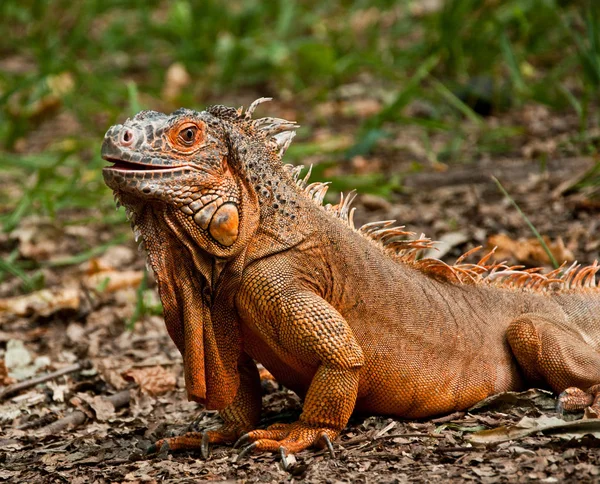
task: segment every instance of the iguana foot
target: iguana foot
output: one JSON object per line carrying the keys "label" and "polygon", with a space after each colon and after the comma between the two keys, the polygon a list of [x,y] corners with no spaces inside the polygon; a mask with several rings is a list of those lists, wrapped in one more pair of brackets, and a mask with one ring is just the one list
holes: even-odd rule
{"label": "iguana foot", "polygon": [[188,432],[182,435],[158,440],[146,450],[148,454],[154,453],[164,449],[171,451],[182,450],[194,450],[199,449],[203,458],[207,459],[209,455],[209,444],[225,444],[235,442],[241,432],[236,427],[225,425],[219,429],[200,432]]}
{"label": "iguana foot", "polygon": [[566,389],[559,395],[557,403],[557,412],[561,413],[564,411],[575,411],[591,407],[595,414],[600,414],[600,384],[591,387],[586,391],[576,387],[570,387]]}
{"label": "iguana foot", "polygon": [[261,451],[280,452],[284,468],[287,467],[285,456],[289,454],[299,452],[311,446],[316,445],[327,447],[331,456],[334,457],[334,451],[331,441],[338,436],[339,431],[330,428],[314,427],[300,422],[296,422],[291,424],[276,424],[269,427],[265,430],[255,430],[247,433],[241,436],[234,446],[234,448],[250,442],[239,454],[238,460],[242,459],[251,452],[256,450]]}

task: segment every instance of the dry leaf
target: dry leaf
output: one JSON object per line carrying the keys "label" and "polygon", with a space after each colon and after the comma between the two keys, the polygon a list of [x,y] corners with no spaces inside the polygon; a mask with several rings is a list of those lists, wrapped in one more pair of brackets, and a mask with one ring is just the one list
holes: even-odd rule
{"label": "dry leaf", "polygon": [[71,404],[86,415],[89,418],[93,419],[94,415],[88,407],[83,402],[88,399],[87,394],[82,393],[78,393],[78,396],[72,397],[69,401],[70,405]]}
{"label": "dry leaf", "polygon": [[25,258],[40,261],[48,260],[58,253],[61,242],[64,238],[64,231],[54,223],[47,219],[41,217],[33,216],[27,218],[16,228],[10,233],[10,238],[19,242],[19,252]]}
{"label": "dry leaf", "polygon": [[29,351],[25,347],[23,341],[12,339],[7,342],[7,344],[4,362],[8,370],[12,372],[20,368],[28,367],[32,361],[32,357]]}
{"label": "dry leaf", "polygon": [[508,391],[496,394],[486,398],[477,403],[468,409],[469,413],[476,410],[486,410],[493,409],[498,410],[506,407],[511,408],[518,406],[524,408],[530,408],[535,407],[544,410],[554,410],[556,406],[556,400],[554,394],[550,391],[539,389],[531,389],[521,392]]}
{"label": "dry leaf", "polygon": [[258,366],[259,372],[259,376],[261,380],[264,380],[275,381],[275,377],[265,368],[261,365]]}
{"label": "dry leaf", "polygon": [[568,422],[558,417],[550,417],[545,415],[538,418],[523,417],[515,426],[504,426],[493,429],[477,432],[470,436],[469,440],[473,443],[483,444],[498,443],[517,439],[540,432],[547,434],[557,434],[566,439],[581,438],[585,435],[592,435],[597,438],[600,438],[600,419],[586,419]]}
{"label": "dry leaf", "polygon": [[80,305],[80,294],[78,289],[74,288],[64,288],[62,289],[53,291],[45,289],[22,296],[13,297],[0,300],[0,312],[9,312],[18,316],[25,316],[38,315],[44,317],[49,316],[57,311],[66,309],[75,310],[79,309]]}
{"label": "dry leaf", "polygon": [[455,247],[469,241],[469,236],[462,232],[450,232],[443,235],[435,242],[435,246],[425,251],[422,257],[441,259]]}
{"label": "dry leaf", "polygon": [[16,380],[8,375],[8,370],[4,359],[3,359],[1,360],[0,361],[0,385],[6,386],[16,382]]}
{"label": "dry leaf", "polygon": [[109,367],[109,366],[100,360],[96,362],[95,366],[100,376],[106,383],[110,385],[117,390],[123,390],[127,386],[127,382],[124,380],[119,371]]}
{"label": "dry leaf", "polygon": [[96,415],[96,419],[102,422],[106,421],[114,416],[115,412],[115,408],[113,404],[108,400],[102,397],[97,395],[90,399],[88,403],[94,411]]}
{"label": "dry leaf", "polygon": [[103,290],[106,292],[115,292],[127,288],[137,288],[141,282],[143,275],[143,271],[126,271],[107,270],[103,271],[97,272],[85,278],[85,283],[88,288],[95,289],[104,284]]}
{"label": "dry leaf", "polygon": [[141,389],[152,395],[160,395],[175,389],[176,385],[176,378],[174,374],[160,366],[155,367],[133,368],[122,373],[122,376],[127,380],[134,381],[139,385]]}
{"label": "dry leaf", "polygon": [[69,386],[66,384],[61,384],[51,381],[47,383],[48,388],[52,390],[53,393],[52,400],[56,402],[64,402],[65,394],[69,392]]}
{"label": "dry leaf", "polygon": [[525,158],[530,159],[536,159],[545,156],[551,155],[555,153],[557,148],[557,144],[554,139],[542,140],[535,139],[522,147],[521,152]]}
{"label": "dry leaf", "polygon": [[[491,235],[488,239],[488,246],[493,247],[497,247],[495,257],[498,260],[503,260],[516,259],[517,261],[533,265],[547,265],[551,264],[549,257],[537,238],[524,239],[520,239],[516,241],[504,234]],[[553,256],[560,263],[565,262],[571,262],[575,259],[573,253],[565,247],[563,240],[559,237],[555,242],[551,242],[550,239],[544,236],[543,239]]]}

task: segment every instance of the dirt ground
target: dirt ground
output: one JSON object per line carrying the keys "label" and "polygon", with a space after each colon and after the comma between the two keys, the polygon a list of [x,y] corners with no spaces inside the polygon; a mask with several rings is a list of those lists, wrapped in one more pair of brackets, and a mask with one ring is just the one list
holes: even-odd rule
{"label": "dirt ground", "polygon": [[[525,417],[535,419],[555,417],[553,397],[539,393],[503,399],[467,413],[420,421],[408,421],[378,416],[355,416],[334,445],[335,459],[320,449],[307,450],[290,459],[290,467],[284,471],[276,454],[253,455],[238,463],[238,450],[216,445],[207,461],[194,452],[146,455],[145,451],[156,439],[194,429],[205,429],[219,424],[218,415],[186,400],[180,356],[168,336],[161,316],[146,313],[130,332],[126,327],[136,307],[144,263],[129,235],[123,242],[80,264],[45,268],[46,289],[21,297],[14,296],[18,279],[8,279],[0,284],[0,342],[6,349],[0,372],[0,442],[0,481],[45,483],[182,482],[205,480],[240,482],[441,482],[445,481],[508,482],[599,482],[600,474],[600,428],[560,434],[536,432],[511,440],[478,445],[471,439],[476,432],[519,423]],[[450,262],[473,246],[496,247],[498,260],[550,267],[548,259],[523,219],[490,178],[494,174],[549,243],[556,258],[588,264],[599,256],[600,203],[583,189],[573,189],[594,165],[594,159],[553,152],[542,171],[538,162],[516,154],[515,158],[483,159],[474,164],[441,166],[408,175],[401,161],[392,165],[384,149],[368,162],[391,176],[397,171],[403,173],[403,190],[388,199],[373,195],[358,197],[357,223],[389,218],[443,242],[436,256]],[[22,256],[35,259],[49,253],[56,255],[76,253],[81,243],[102,246],[116,229],[101,222],[58,227],[48,220],[31,217],[10,234],[0,235],[0,246],[5,253],[17,246]],[[263,425],[296,419],[302,407],[297,397],[274,382],[265,381]],[[67,374],[9,394],[9,384],[66,368]],[[156,304],[151,275],[144,295],[147,308]],[[332,168],[332,174],[343,175],[344,170],[359,170],[364,162],[358,159],[350,167]]]}

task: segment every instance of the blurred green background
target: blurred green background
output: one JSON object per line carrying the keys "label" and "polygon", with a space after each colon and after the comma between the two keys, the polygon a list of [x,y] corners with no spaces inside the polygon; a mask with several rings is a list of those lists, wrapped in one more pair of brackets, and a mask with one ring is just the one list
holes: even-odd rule
{"label": "blurred green background", "polygon": [[[105,129],[142,108],[169,111],[181,106],[200,109],[210,104],[246,104],[258,96],[273,96],[277,104],[260,109],[278,116],[294,116],[303,126],[286,159],[292,162],[317,162],[316,177],[334,178],[334,189],[355,188],[385,196],[402,189],[402,173],[495,157],[519,155],[524,135],[524,108],[534,106],[568,121],[555,151],[571,156],[597,154],[598,142],[598,102],[600,82],[600,6],[598,1],[521,0],[291,1],[131,1],[3,0],[0,4],[0,225],[5,234],[17,228],[25,216],[40,215],[65,225],[100,219],[107,224],[123,224],[124,215],[113,210],[112,196],[102,182],[99,149]],[[0,270],[14,274],[28,267],[13,250],[2,262]],[[419,147],[418,154],[393,143],[401,133],[410,133]],[[382,165],[368,162],[384,151],[387,162]]]}

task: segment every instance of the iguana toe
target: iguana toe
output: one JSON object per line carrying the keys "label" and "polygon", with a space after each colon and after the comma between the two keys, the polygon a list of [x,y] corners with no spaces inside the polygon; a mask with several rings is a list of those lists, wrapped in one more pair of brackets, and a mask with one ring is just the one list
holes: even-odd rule
{"label": "iguana toe", "polygon": [[596,413],[600,413],[600,385],[594,385],[586,391],[576,387],[570,387],[566,389],[558,396],[556,409],[561,415],[564,411],[574,411],[584,409],[590,406]]}
{"label": "iguana toe", "polygon": [[155,453],[158,449],[162,450],[166,446],[167,450],[171,451],[186,450],[195,450],[199,449],[201,454],[204,459],[208,458],[210,453],[209,444],[224,444],[233,443],[236,439],[238,432],[228,427],[215,430],[200,432],[188,432],[182,435],[159,440],[154,444],[149,447],[147,453]]}
{"label": "iguana toe", "polygon": [[265,430],[255,430],[241,436],[235,446],[237,447],[246,443],[252,442],[244,448],[239,455],[238,460],[245,457],[251,452],[256,451],[278,452],[286,455],[299,452],[314,445],[322,446],[327,448],[331,456],[335,456],[333,448],[332,441],[337,436],[339,432],[333,429],[327,428],[313,427],[300,422],[290,424],[277,424]]}

